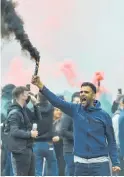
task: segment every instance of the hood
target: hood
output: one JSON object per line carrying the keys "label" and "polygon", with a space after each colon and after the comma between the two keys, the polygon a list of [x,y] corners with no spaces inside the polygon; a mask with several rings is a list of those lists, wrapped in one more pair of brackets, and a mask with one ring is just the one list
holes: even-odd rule
{"label": "hood", "polygon": [[101,110],[102,108],[101,107],[101,103],[97,100],[94,101],[94,106],[88,107],[85,109],[88,111],[92,111]]}
{"label": "hood", "polygon": [[16,109],[22,111],[23,109],[18,103],[14,103],[10,106],[9,107],[7,112],[8,114],[11,110]]}

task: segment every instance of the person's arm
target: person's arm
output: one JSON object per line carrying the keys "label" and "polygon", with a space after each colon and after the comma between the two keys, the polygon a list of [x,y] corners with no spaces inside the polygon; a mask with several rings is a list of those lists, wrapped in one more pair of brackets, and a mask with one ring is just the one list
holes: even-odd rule
{"label": "person's arm", "polygon": [[106,134],[108,145],[110,158],[111,158],[113,168],[115,166],[119,166],[120,164],[118,157],[117,147],[115,138],[114,131],[112,124],[112,120],[110,116],[107,114],[106,117]]}
{"label": "person's arm", "polygon": [[118,107],[118,104],[115,100],[112,105],[112,106],[111,110],[113,114],[114,113],[117,111]]}
{"label": "person's arm", "polygon": [[71,116],[73,116],[73,111],[75,107],[75,104],[67,102],[61,99],[53,93],[47,88],[46,88],[44,85],[42,89],[40,89],[40,91],[48,100],[54,107],[56,107],[60,109],[65,113]]}
{"label": "person's arm", "polygon": [[42,117],[39,104],[37,101],[37,100],[34,95],[30,95],[32,106],[33,104],[33,108],[31,108],[31,111],[33,115],[33,119],[31,120],[36,121],[42,120]]}
{"label": "person's arm", "polygon": [[75,109],[75,104],[64,101],[58,97],[43,85],[44,84],[40,81],[40,77],[38,76],[33,76],[32,79],[31,83],[35,85],[39,88],[39,90],[47,99],[53,106],[58,108],[60,109],[65,113],[71,116],[72,117],[73,117],[73,113]]}
{"label": "person's arm", "polygon": [[61,131],[60,132],[62,137],[64,137],[68,139],[69,140],[73,140],[73,132],[71,131],[69,131],[69,126],[70,128],[71,124],[73,124],[71,117],[70,117],[66,115],[64,115],[61,120]]}
{"label": "person's arm", "polygon": [[118,127],[119,131],[119,141],[120,149],[120,153],[121,157],[123,157],[124,159],[124,116],[120,116],[118,123],[119,123],[119,129]]}
{"label": "person's arm", "polygon": [[52,139],[53,136],[51,132],[47,132],[37,137],[36,138],[36,139],[40,139],[42,141],[43,140]]}
{"label": "person's arm", "polygon": [[21,118],[20,114],[16,113],[14,113],[14,115],[13,113],[9,119],[10,129],[10,133],[13,137],[27,139],[31,137],[31,132],[29,131],[20,130],[19,127],[20,122]]}

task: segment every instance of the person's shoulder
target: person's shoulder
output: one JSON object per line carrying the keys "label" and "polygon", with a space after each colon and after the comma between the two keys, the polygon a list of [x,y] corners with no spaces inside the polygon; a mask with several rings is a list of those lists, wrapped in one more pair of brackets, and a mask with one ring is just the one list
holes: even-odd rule
{"label": "person's shoulder", "polygon": [[7,116],[7,119],[10,121],[14,119],[20,120],[18,119],[23,117],[23,116],[22,112],[20,110],[16,109],[11,109],[13,110],[10,110]]}
{"label": "person's shoulder", "polygon": [[102,116],[106,119],[111,119],[111,117],[105,110],[101,109],[100,111],[101,115]]}

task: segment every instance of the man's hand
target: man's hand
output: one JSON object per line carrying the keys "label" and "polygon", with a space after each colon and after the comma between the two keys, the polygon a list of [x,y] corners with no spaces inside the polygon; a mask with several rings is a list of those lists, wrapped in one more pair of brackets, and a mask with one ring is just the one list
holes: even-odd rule
{"label": "man's hand", "polygon": [[40,89],[42,89],[44,85],[43,84],[40,80],[40,77],[38,76],[33,76],[31,82],[34,86],[35,85]]}
{"label": "man's hand", "polygon": [[118,172],[116,173],[120,172],[121,168],[117,166],[113,166],[115,167],[112,167],[112,171],[114,172]]}
{"label": "man's hand", "polygon": [[31,136],[32,138],[36,138],[38,135],[38,131],[34,130],[31,130]]}
{"label": "man's hand", "polygon": [[31,101],[33,105],[37,104],[37,98],[36,100],[35,96],[29,94],[31,99]]}
{"label": "man's hand", "polygon": [[60,137],[58,136],[56,136],[52,138],[53,143],[54,142],[58,142],[60,139]]}

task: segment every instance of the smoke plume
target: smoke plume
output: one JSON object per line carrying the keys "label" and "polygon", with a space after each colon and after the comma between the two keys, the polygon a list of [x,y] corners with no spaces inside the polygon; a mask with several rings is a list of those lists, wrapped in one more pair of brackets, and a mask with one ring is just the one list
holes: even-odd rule
{"label": "smoke plume", "polygon": [[67,80],[69,85],[72,87],[80,87],[81,83],[79,80],[76,67],[74,63],[71,61],[65,61],[61,64],[60,69],[61,71],[65,76]]}
{"label": "smoke plume", "polygon": [[31,58],[35,59],[38,63],[40,58],[39,53],[35,47],[34,48],[30,41],[27,34],[26,34],[23,26],[23,22],[22,20],[17,14],[15,10],[16,3],[15,5],[11,0],[9,1],[5,0],[1,0],[1,23],[2,21],[1,28],[2,38],[8,37],[13,33],[15,34],[16,40],[20,42],[22,49],[28,51],[30,54]]}

